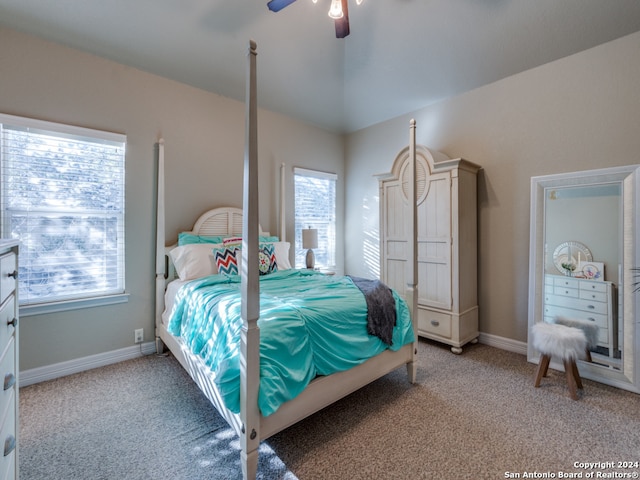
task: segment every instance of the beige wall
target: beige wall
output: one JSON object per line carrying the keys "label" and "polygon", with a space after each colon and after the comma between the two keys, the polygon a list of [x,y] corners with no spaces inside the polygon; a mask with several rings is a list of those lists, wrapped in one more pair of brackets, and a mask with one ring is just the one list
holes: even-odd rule
{"label": "beige wall", "polygon": [[[409,118],[417,119],[417,142],[454,158],[463,157],[484,167],[479,178],[479,303],[481,332],[523,342],[527,341],[528,266],[530,176],[640,163],[640,32],[477,89],[406,115],[352,134],[346,139],[346,272],[362,276],[378,273],[369,260],[379,253],[377,180],[371,175],[389,171],[396,154],[408,143]],[[372,244],[378,249],[372,256]]]}
{"label": "beige wall", "polygon": [[[244,153],[244,103],[212,94],[10,30],[0,29],[0,112],[127,134],[126,179],[126,289],[130,296],[128,303],[117,305],[21,318],[20,345],[20,369],[25,370],[132,346],[134,328],[145,328],[145,342],[153,340],[155,256],[155,141],[164,136],[166,148],[167,208],[166,241],[175,242],[179,231],[190,228],[198,215],[210,207],[242,204],[242,173]],[[264,229],[278,234],[279,167],[283,162],[287,164],[288,216],[293,219],[291,166],[301,166],[335,172],[343,179],[343,137],[270,112],[259,110],[260,221]],[[342,224],[344,182],[340,180],[338,187],[338,221]],[[340,264],[344,253],[341,248],[337,251]],[[294,238],[291,228],[287,236]]]}
{"label": "beige wall", "polygon": [[[526,341],[529,231],[529,186],[530,176],[618,165],[640,163],[640,97],[637,93],[637,80],[640,76],[640,32],[624,38],[526,72],[347,136],[346,149],[340,136],[270,112],[260,110],[260,214],[263,227],[277,234],[279,165],[287,163],[288,226],[292,224],[292,186],[290,166],[306,166],[340,174],[338,193],[338,232],[341,238],[344,219],[344,250],[339,242],[338,264],[346,257],[345,272],[372,277],[378,275],[378,220],[377,181],[372,175],[388,171],[397,153],[408,143],[408,119],[417,118],[419,143],[453,157],[462,157],[484,166],[479,182],[479,237],[480,331],[518,341]],[[160,136],[165,137],[167,165],[167,242],[174,241],[178,232],[191,226],[197,215],[211,206],[230,204],[240,206],[243,150],[244,104],[10,30],[0,28],[0,55],[0,112],[118,132],[127,134],[126,234],[127,290],[131,296],[126,304],[29,317],[21,319],[20,366],[22,371],[133,345],[133,329],[145,327],[145,341],[152,341],[154,307],[155,143]]]}

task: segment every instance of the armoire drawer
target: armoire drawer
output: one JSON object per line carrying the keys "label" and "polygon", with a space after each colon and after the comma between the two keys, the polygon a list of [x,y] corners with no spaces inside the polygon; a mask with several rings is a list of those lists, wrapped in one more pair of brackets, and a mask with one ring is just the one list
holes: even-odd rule
{"label": "armoire drawer", "polygon": [[434,334],[446,338],[451,338],[452,317],[449,314],[431,311],[418,308],[418,331]]}

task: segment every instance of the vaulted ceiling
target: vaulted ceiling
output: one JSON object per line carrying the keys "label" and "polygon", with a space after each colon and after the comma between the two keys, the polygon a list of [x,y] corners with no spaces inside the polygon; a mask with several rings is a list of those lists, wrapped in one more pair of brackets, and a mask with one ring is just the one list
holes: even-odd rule
{"label": "vaulted ceiling", "polygon": [[244,96],[245,55],[249,38],[258,43],[259,106],[335,131],[350,132],[416,110],[437,101],[640,30],[640,0],[365,0],[358,6],[354,0],[349,1],[350,36],[336,40],[333,22],[327,15],[330,0],[298,0],[276,14],[267,10],[267,0],[117,0],[99,1],[77,0],[0,0],[0,24],[241,101]]}

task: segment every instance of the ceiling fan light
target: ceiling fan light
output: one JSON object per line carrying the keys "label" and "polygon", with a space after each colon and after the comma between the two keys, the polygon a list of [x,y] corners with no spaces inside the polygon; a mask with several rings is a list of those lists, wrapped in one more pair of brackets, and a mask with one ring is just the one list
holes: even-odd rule
{"label": "ceiling fan light", "polygon": [[344,15],[343,13],[341,0],[332,0],[330,9],[328,13],[328,16],[334,19],[338,19],[343,17]]}
{"label": "ceiling fan light", "polygon": [[[356,0],[356,4],[358,5],[362,4],[364,0]],[[318,0],[314,0],[316,1]]]}
{"label": "ceiling fan light", "polygon": [[314,4],[316,4],[318,0],[312,0]]}

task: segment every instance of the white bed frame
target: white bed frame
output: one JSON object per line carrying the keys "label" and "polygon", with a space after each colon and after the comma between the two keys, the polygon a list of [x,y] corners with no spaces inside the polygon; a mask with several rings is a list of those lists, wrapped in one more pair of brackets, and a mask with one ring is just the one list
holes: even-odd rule
{"label": "white bed frame", "polygon": [[[159,353],[166,346],[178,360],[220,413],[234,429],[241,439],[241,460],[244,479],[254,479],[257,473],[259,444],[263,440],[301,420],[401,366],[406,365],[410,383],[415,383],[416,372],[417,336],[416,342],[404,346],[396,352],[388,350],[349,370],[314,379],[300,395],[284,404],[274,413],[266,417],[261,416],[258,406],[260,333],[257,323],[259,316],[258,236],[261,231],[258,222],[257,106],[256,97],[256,43],[250,40],[247,58],[246,138],[244,166],[244,187],[243,210],[231,207],[217,208],[204,213],[195,223],[192,233],[203,235],[243,235],[242,306],[243,327],[241,345],[241,413],[236,415],[226,409],[207,367],[199,357],[192,355],[181,339],[170,334],[162,321],[165,287],[174,277],[165,241],[164,168],[164,143],[160,139],[158,146],[157,228],[156,283],[156,342]],[[416,229],[412,227],[413,242],[409,242],[410,249],[407,273],[407,289],[404,295],[411,312],[414,331],[417,332],[415,315],[417,298],[416,289],[417,280],[416,257]],[[415,120],[410,124],[410,149],[415,160]],[[284,202],[281,202],[281,219],[284,219]]]}

